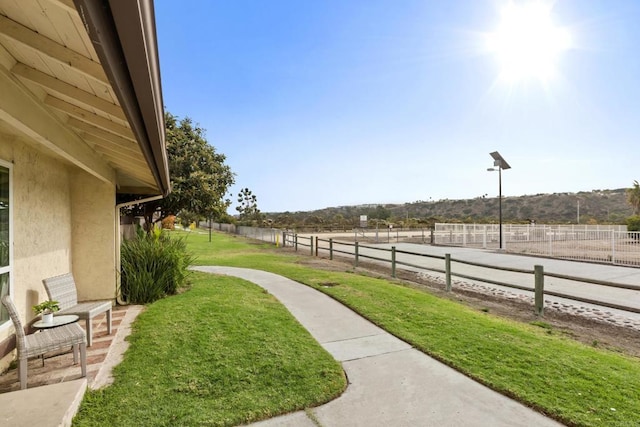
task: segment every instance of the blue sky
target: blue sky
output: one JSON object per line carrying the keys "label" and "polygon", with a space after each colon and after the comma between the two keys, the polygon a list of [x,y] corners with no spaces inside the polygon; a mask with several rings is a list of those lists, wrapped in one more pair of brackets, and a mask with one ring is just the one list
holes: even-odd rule
{"label": "blue sky", "polygon": [[367,203],[401,203],[419,200],[459,199],[498,195],[498,174],[486,171],[493,164],[489,153],[498,150],[513,168],[503,172],[503,196],[629,187],[640,177],[638,140],[640,136],[640,0],[558,0],[551,4],[550,20],[570,35],[571,45],[555,57],[553,78],[505,80],[500,59],[487,49],[487,35],[499,29],[506,1],[494,0],[180,0],[157,0],[155,4],[164,104],[173,115],[190,117],[205,130],[208,142],[227,157],[227,163],[237,175],[233,193],[246,186],[253,191],[263,212],[297,211]]}

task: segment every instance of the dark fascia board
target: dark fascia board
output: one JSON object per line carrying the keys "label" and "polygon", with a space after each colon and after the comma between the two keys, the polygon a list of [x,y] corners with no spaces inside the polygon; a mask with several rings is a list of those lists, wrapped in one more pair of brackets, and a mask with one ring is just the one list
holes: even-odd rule
{"label": "dark fascia board", "polygon": [[153,2],[152,0],[73,0],[108,77],[134,133],[162,194],[166,196],[170,191],[170,183],[165,138],[165,128]]}

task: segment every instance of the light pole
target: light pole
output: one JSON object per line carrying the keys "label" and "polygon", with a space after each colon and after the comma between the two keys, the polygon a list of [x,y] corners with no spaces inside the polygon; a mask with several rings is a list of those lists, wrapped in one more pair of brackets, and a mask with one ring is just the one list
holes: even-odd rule
{"label": "light pole", "polygon": [[503,248],[503,232],[502,209],[502,195],[501,172],[504,169],[510,169],[511,167],[497,151],[490,153],[491,156],[494,160],[494,165],[498,168],[487,168],[488,171],[499,171],[499,249],[502,250]]}

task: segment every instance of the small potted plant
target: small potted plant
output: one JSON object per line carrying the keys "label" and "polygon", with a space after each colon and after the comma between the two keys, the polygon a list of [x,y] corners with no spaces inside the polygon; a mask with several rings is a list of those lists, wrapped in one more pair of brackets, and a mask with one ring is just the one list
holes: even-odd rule
{"label": "small potted plant", "polygon": [[39,304],[33,306],[33,309],[36,314],[42,314],[42,319],[43,323],[48,324],[53,323],[53,313],[59,310],[59,305],[58,301],[47,300]]}

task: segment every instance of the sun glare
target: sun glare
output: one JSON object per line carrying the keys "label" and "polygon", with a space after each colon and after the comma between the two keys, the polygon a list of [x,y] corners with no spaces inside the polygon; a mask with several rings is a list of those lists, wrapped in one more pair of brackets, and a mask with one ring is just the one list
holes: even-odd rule
{"label": "sun glare", "polygon": [[503,10],[501,16],[501,22],[496,31],[488,35],[488,49],[495,54],[501,65],[501,78],[511,82],[516,82],[529,79],[537,79],[541,81],[546,81],[553,77],[556,71],[556,64],[560,54],[571,46],[571,41],[569,33],[566,29],[555,26],[551,18],[551,5],[535,2],[516,5],[510,2]]}

